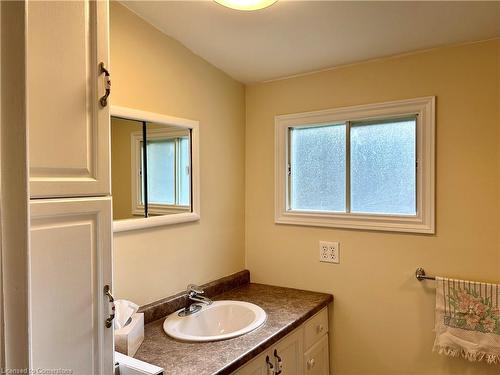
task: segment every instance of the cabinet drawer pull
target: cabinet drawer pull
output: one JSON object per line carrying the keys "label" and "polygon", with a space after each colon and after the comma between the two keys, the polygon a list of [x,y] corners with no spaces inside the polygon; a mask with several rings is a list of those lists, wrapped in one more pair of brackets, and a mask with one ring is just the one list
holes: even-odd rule
{"label": "cabinet drawer pull", "polygon": [[267,372],[268,375],[274,375],[276,374],[274,368],[274,367],[270,360],[269,356],[266,356]]}
{"label": "cabinet drawer pull", "polygon": [[275,357],[277,361],[276,362],[276,369],[275,374],[278,375],[282,373],[283,364],[282,361],[281,357],[278,354],[277,349],[275,349],[274,352],[274,357]]}
{"label": "cabinet drawer pull", "polygon": [[111,295],[110,287],[109,285],[105,285],[103,290],[104,294],[108,297],[109,302],[111,306],[111,312],[109,316],[105,321],[105,324],[106,328],[111,328],[115,315],[115,309],[114,298],[112,294]]}
{"label": "cabinet drawer pull", "polygon": [[105,67],[105,65],[102,61],[99,66],[100,72],[100,74],[104,74],[105,83],[104,84],[105,89],[105,93],[99,100],[100,103],[102,107],[106,107],[108,103],[108,98],[111,92],[111,83],[109,70]]}
{"label": "cabinet drawer pull", "polygon": [[307,362],[307,366],[308,370],[314,368],[315,364],[315,359],[313,358],[309,359]]}

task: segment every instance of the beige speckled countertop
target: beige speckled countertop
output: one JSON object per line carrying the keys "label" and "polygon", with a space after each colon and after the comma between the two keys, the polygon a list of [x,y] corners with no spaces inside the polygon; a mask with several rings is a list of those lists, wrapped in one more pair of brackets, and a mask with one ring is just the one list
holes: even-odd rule
{"label": "beige speckled countertop", "polygon": [[265,310],[268,316],[266,322],[259,328],[247,334],[231,339],[221,341],[204,343],[193,343],[176,341],[165,334],[162,327],[164,318],[151,322],[145,326],[145,339],[135,356],[138,359],[164,368],[166,375],[198,375],[229,374],[259,354],[299,326],[306,320],[334,300],[332,295],[253,283],[249,283],[213,297],[214,300],[238,300],[251,302],[257,304]]}

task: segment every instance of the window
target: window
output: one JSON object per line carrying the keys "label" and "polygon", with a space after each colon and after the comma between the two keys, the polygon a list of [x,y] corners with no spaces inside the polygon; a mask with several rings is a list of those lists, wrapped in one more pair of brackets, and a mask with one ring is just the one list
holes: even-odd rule
{"label": "window", "polygon": [[275,218],[277,223],[365,229],[434,233],[434,97],[352,107],[307,113],[276,116],[276,191]]}
{"label": "window", "polygon": [[[132,192],[132,199],[134,203],[134,213],[140,216],[144,211],[144,203],[146,199],[145,188],[147,191],[148,215],[157,215],[190,211],[190,157],[189,132],[185,131],[149,130],[147,134],[147,143],[146,154],[147,168],[144,164],[144,144],[142,132],[136,132],[132,134],[132,145],[135,155],[132,177],[136,179],[133,183],[136,188]],[[147,183],[143,180],[147,177]]]}
{"label": "window", "polygon": [[[170,137],[158,137],[152,140],[150,135],[147,144],[148,172],[147,177],[148,197],[150,204],[165,205],[189,206],[189,158],[190,160],[189,140],[188,136]],[[144,193],[143,188],[145,185],[142,180],[141,189],[142,202],[144,202]],[[141,141],[141,155],[143,155],[143,145]],[[141,169],[141,178],[144,179],[144,174]]]}

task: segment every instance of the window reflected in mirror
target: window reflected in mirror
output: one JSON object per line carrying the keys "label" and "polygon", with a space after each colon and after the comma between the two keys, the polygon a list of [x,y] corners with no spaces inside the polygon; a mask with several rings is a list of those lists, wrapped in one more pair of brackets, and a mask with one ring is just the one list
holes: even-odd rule
{"label": "window reflected in mirror", "polygon": [[175,126],[111,117],[111,124],[113,220],[139,218],[188,212],[192,212],[191,197],[192,193],[191,162],[191,129]]}

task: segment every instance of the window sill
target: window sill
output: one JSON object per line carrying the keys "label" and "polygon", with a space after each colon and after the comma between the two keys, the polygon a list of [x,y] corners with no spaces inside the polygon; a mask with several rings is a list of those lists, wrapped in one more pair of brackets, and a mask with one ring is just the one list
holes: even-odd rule
{"label": "window sill", "polygon": [[[149,206],[148,213],[152,216],[167,215],[183,213],[191,213],[191,207],[189,206],[162,205],[156,204],[152,204]],[[137,216],[144,216],[144,209],[145,211],[144,205],[137,205],[135,209],[132,211],[132,215]]]}
{"label": "window sill", "polygon": [[196,221],[200,221],[200,215],[196,213],[190,212],[188,213],[183,213],[160,216],[155,216],[146,218],[136,219],[131,219],[117,220],[113,222],[113,231],[114,233],[133,230],[162,226],[167,225],[177,224]]}
{"label": "window sill", "polygon": [[305,226],[330,227],[348,229],[358,229],[380,231],[388,231],[431,234],[435,234],[434,222],[426,220],[418,216],[371,215],[351,214],[343,214],[308,212],[286,211],[275,217],[275,223],[282,224]]}

